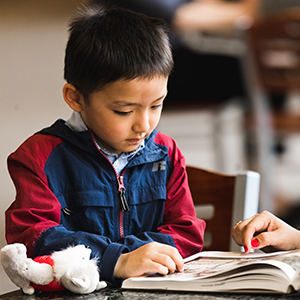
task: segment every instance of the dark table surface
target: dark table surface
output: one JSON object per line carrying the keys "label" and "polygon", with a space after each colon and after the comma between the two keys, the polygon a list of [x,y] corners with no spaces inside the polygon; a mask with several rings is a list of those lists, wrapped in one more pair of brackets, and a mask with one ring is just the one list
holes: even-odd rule
{"label": "dark table surface", "polygon": [[249,300],[270,300],[279,299],[283,300],[288,299],[295,299],[300,298],[300,294],[284,295],[247,294],[205,293],[195,293],[163,291],[128,290],[119,289],[108,287],[106,288],[90,294],[84,295],[78,295],[67,291],[56,293],[42,293],[30,296],[22,294],[20,290],[5,294],[0,296],[0,299],[19,300],[30,300],[34,299],[49,300],[64,300],[68,299],[77,300],[122,300],[126,299],[135,300],[143,299],[150,300],[188,300],[192,299],[199,300],[197,299],[208,300],[220,300],[227,299],[238,300],[242,299]]}

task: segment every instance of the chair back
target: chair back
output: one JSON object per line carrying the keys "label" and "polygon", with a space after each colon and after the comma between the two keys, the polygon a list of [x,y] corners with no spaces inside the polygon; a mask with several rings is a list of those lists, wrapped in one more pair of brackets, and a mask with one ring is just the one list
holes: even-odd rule
{"label": "chair back", "polygon": [[236,245],[231,237],[231,231],[237,222],[253,215],[257,213],[259,193],[260,177],[258,173],[250,171],[243,171],[236,175],[229,175],[202,169],[191,166],[187,166],[188,181],[195,205],[197,217],[206,220],[206,227],[204,239],[204,246],[203,250],[218,251],[241,251],[240,247]]}
{"label": "chair back", "polygon": [[256,70],[259,82],[264,90],[275,93],[283,93],[288,90],[300,88],[300,8],[293,7],[293,8],[284,9],[279,12],[269,16],[262,17],[253,23],[246,33],[248,33],[248,45],[251,49]]}
{"label": "chair back", "polygon": [[[245,44],[244,60],[242,64],[246,90],[249,101],[249,110],[246,125],[248,140],[247,148],[249,155],[248,159],[250,167],[260,173],[262,179],[259,210],[276,211],[276,204],[278,191],[274,184],[276,177],[277,156],[276,149],[285,149],[284,141],[287,134],[300,132],[299,100],[300,96],[300,6],[281,10],[273,14],[258,17],[249,28],[241,28]],[[280,101],[275,110],[272,104],[272,98]]]}

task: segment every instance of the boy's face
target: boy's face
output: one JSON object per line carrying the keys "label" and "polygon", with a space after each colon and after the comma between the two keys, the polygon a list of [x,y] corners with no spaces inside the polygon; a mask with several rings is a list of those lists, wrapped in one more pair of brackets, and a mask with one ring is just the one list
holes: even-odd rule
{"label": "boy's face", "polygon": [[130,81],[125,81],[121,80],[111,84],[102,90],[91,94],[89,103],[81,102],[81,116],[86,125],[95,133],[100,140],[101,144],[107,149],[119,155],[121,152],[129,152],[135,150],[144,139],[154,130],[158,123],[161,115],[163,101],[167,93],[167,77],[162,76],[151,79],[142,79],[138,78]]}

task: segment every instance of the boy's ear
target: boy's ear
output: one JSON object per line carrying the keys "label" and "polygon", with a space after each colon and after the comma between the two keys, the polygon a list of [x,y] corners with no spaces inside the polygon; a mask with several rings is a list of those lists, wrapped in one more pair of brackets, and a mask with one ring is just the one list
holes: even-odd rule
{"label": "boy's ear", "polygon": [[66,83],[63,88],[63,95],[65,102],[69,105],[71,109],[77,112],[81,112],[83,108],[82,107],[82,102],[84,101],[82,96],[72,84]]}

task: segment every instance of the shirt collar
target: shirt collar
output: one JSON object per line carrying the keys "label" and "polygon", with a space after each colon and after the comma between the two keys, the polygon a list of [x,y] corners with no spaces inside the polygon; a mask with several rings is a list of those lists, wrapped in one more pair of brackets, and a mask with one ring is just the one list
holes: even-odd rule
{"label": "shirt collar", "polygon": [[[81,117],[80,113],[78,112],[73,111],[71,116],[65,123],[65,125],[69,127],[70,129],[74,131],[79,132],[87,131],[88,129]],[[121,153],[120,156],[124,156],[123,157],[128,159],[132,158],[135,154],[144,148],[145,144],[144,139],[139,146],[134,151]],[[112,152],[108,150],[102,145],[101,144],[98,138],[96,137],[95,139],[97,146],[101,151],[107,155],[112,156],[117,158],[118,156],[117,154]]]}
{"label": "shirt collar", "polygon": [[83,121],[79,112],[77,112],[73,111],[71,116],[65,123],[66,127],[67,126],[74,131],[79,132],[87,131],[88,129],[87,127]]}
{"label": "shirt collar", "polygon": [[138,152],[144,148],[144,140],[142,140],[142,141],[136,149],[130,152],[122,152],[119,156],[115,153],[105,148],[101,143],[97,137],[95,137],[95,140],[98,147],[102,152],[108,156],[112,156],[116,158],[120,157],[130,159]]}

